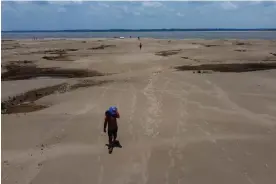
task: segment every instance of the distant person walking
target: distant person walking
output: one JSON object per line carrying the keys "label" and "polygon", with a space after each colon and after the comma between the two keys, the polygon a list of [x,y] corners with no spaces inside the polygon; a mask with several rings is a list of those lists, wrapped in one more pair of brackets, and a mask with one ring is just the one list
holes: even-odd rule
{"label": "distant person walking", "polygon": [[140,50],[142,49],[142,43],[139,44]]}

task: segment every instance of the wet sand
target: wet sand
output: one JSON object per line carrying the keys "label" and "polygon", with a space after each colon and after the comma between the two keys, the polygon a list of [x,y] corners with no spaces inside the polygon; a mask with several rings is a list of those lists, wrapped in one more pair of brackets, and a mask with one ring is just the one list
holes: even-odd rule
{"label": "wet sand", "polygon": [[[93,183],[119,183],[143,184],[158,183],[201,183],[274,184],[276,180],[276,69],[276,42],[267,40],[174,40],[140,39],[143,46],[140,51],[138,39],[83,39],[8,40],[2,40],[2,100],[2,123],[2,183],[6,184]],[[114,148],[113,153],[109,154],[106,145],[108,138],[103,132],[104,111],[111,105],[116,105],[120,112],[118,139],[123,148]]]}

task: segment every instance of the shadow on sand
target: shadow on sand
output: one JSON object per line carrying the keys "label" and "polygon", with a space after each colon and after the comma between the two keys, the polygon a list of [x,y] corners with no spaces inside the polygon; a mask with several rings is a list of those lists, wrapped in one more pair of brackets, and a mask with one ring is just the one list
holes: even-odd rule
{"label": "shadow on sand", "polygon": [[113,143],[112,145],[108,144],[105,145],[108,147],[109,153],[110,155],[113,151],[113,148],[122,148],[122,145],[121,144],[118,140],[114,142]]}

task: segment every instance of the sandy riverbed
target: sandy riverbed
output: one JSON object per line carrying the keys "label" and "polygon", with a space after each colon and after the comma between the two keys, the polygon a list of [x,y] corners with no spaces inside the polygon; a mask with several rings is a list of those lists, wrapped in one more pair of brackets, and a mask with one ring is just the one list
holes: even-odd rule
{"label": "sandy riverbed", "polygon": [[[73,40],[2,40],[2,116],[2,184],[52,184],[56,183],[73,184],[79,183],[120,184],[124,183],[139,184],[165,183],[246,184],[274,184],[276,180],[276,69],[276,41],[260,40],[171,40],[141,39],[143,46],[140,51],[138,39],[77,39]],[[102,133],[104,113],[110,105],[117,105],[121,115],[119,122],[119,138],[122,148],[114,148],[113,153],[109,154],[106,146],[107,136]]]}

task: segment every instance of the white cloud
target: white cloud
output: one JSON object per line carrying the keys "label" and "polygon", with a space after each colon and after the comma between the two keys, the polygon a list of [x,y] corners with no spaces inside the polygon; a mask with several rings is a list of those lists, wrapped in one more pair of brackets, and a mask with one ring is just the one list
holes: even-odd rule
{"label": "white cloud", "polygon": [[16,8],[11,6],[7,4],[2,3],[1,6],[2,13],[3,12],[8,12],[17,13],[18,11]]}
{"label": "white cloud", "polygon": [[62,7],[61,7],[57,9],[59,10],[58,11],[59,13],[66,12],[66,8]]}
{"label": "white cloud", "polygon": [[153,2],[145,1],[147,2],[142,2],[142,5],[146,7],[152,7],[157,8],[163,6],[163,4],[159,2]]}
{"label": "white cloud", "polygon": [[72,3],[72,2],[67,1],[69,2],[65,1],[48,1],[49,4],[58,5],[66,5]]}
{"label": "white cloud", "polygon": [[74,0],[71,2],[78,4],[82,4],[82,0]]}
{"label": "white cloud", "polygon": [[137,16],[141,15],[141,13],[139,12],[133,12],[133,14]]}
{"label": "white cloud", "polygon": [[255,5],[257,5],[261,3],[261,1],[251,1],[250,4]]}
{"label": "white cloud", "polygon": [[128,13],[129,12],[128,7],[124,5],[124,6],[119,7],[126,13]]}
{"label": "white cloud", "polygon": [[167,8],[168,11],[170,12],[174,12],[175,10],[171,8]]}
{"label": "white cloud", "polygon": [[53,1],[51,0],[47,2],[50,4],[56,4],[60,5],[75,4],[82,4],[82,0],[78,0],[66,1]]}
{"label": "white cloud", "polygon": [[101,7],[109,8],[110,6],[110,5],[103,3],[99,3],[97,4]]}
{"label": "white cloud", "polygon": [[185,15],[179,12],[175,15],[182,17],[186,16]]}
{"label": "white cloud", "polygon": [[226,10],[234,10],[238,8],[239,7],[235,4],[231,2],[228,1],[226,2],[221,3],[221,7]]}
{"label": "white cloud", "polygon": [[26,4],[31,2],[27,1],[22,1],[18,0],[20,1],[14,1],[15,3],[22,4]]}

